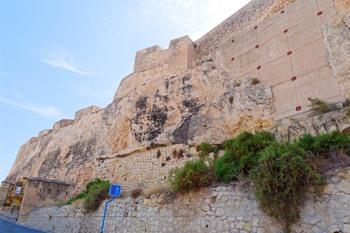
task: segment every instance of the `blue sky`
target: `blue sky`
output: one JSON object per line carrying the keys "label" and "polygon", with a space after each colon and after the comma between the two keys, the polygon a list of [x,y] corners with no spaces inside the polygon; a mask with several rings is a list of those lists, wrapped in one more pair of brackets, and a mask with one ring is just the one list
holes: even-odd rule
{"label": "blue sky", "polygon": [[132,71],[135,51],[157,44],[166,49],[170,40],[188,34],[194,41],[246,4],[250,0],[131,0],[127,1],[117,0],[46,0],[0,0],[0,142],[0,181],[5,178],[15,158],[19,147],[42,129],[51,128],[53,123],[62,118],[73,118],[75,111],[87,106],[96,105],[103,107],[110,103],[121,79]]}

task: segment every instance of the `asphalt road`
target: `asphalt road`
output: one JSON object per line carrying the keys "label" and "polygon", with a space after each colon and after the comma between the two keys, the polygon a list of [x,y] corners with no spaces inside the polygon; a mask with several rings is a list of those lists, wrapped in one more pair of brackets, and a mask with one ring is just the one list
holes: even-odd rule
{"label": "asphalt road", "polygon": [[36,230],[26,227],[19,225],[4,219],[0,217],[0,233],[45,233],[42,231]]}

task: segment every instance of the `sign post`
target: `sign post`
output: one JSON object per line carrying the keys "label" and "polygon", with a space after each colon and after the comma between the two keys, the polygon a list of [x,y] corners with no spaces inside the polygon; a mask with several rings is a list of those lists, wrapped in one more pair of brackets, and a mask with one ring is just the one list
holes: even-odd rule
{"label": "sign post", "polygon": [[100,233],[104,233],[104,229],[105,219],[107,211],[109,204],[113,202],[113,200],[119,197],[120,197],[121,193],[121,185],[117,184],[111,184],[110,187],[109,192],[109,196],[112,198],[106,202],[105,205],[103,216],[100,228]]}

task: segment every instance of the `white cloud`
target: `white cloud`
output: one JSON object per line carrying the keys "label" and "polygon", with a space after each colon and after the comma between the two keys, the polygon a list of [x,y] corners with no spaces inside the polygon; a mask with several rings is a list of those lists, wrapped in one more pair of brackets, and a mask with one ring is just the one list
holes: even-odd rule
{"label": "white cloud", "polygon": [[18,100],[15,100],[0,96],[0,102],[1,102],[29,111],[44,117],[51,118],[58,118],[62,117],[62,114],[59,109],[53,106],[38,106],[30,102],[26,101],[22,99]]}
{"label": "white cloud", "polygon": [[194,41],[226,19],[250,1],[251,0],[161,0],[163,1],[155,0],[145,0],[139,10],[141,17],[147,18],[156,12],[161,15],[162,19],[169,21],[172,25],[172,26],[179,30],[184,34],[188,34]]}
{"label": "white cloud", "polygon": [[76,74],[84,76],[88,76],[92,75],[92,74],[77,67],[76,63],[73,57],[70,53],[63,49],[59,49],[55,48],[53,52],[51,52],[49,56],[46,58],[41,59],[42,62],[49,65],[54,67],[72,72]]}

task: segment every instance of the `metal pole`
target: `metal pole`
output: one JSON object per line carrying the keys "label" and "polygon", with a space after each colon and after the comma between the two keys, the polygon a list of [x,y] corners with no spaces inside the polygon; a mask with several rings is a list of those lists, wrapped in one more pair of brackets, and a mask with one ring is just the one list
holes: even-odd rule
{"label": "metal pole", "polygon": [[108,205],[116,198],[113,198],[111,199],[105,203],[105,206],[102,220],[100,228],[100,233],[104,233],[104,227],[105,219],[107,211]]}

